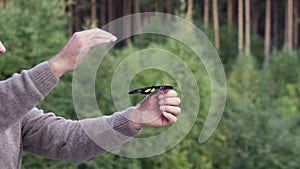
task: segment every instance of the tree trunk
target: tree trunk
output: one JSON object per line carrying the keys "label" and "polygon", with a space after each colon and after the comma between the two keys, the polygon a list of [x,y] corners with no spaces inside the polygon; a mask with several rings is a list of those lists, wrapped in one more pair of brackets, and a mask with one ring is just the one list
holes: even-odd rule
{"label": "tree trunk", "polygon": [[92,23],[97,21],[97,0],[91,0],[91,4],[92,2],[91,7],[91,19]]}
{"label": "tree trunk", "polygon": [[219,28],[218,13],[218,5],[217,0],[213,0],[213,15],[214,29],[215,43],[215,47],[219,52],[220,47],[219,32]]}
{"label": "tree trunk", "polygon": [[229,33],[232,32],[232,28],[233,16],[233,3],[232,1],[234,0],[227,0],[227,17],[228,31]]}
{"label": "tree trunk", "polygon": [[142,20],[140,14],[141,12],[140,7],[139,0],[134,0],[134,13],[136,14],[134,28],[137,32],[140,32],[142,28]]}
{"label": "tree trunk", "polygon": [[101,17],[100,15],[100,27],[103,27],[106,23],[106,15],[107,17],[106,13],[107,14],[106,10],[107,6],[106,0],[101,0],[100,13]]}
{"label": "tree trunk", "polygon": [[272,11],[273,17],[273,35],[272,33],[273,37],[272,35],[273,39],[273,49],[276,50],[277,50],[278,46],[278,36],[279,30],[278,32],[279,27],[278,20],[279,20],[278,13],[279,12],[278,9],[278,0],[274,0],[272,4],[273,6],[273,13]]}
{"label": "tree trunk", "polygon": [[71,36],[73,32],[74,27],[73,18],[74,17],[73,12],[74,14],[73,3],[72,4],[71,0],[68,0],[68,8],[69,22],[69,35]]}
{"label": "tree trunk", "polygon": [[[131,31],[131,19],[128,19],[128,21],[127,19],[125,23],[124,21],[124,30],[123,30],[125,37],[129,37],[125,40],[126,45],[130,44],[130,36],[129,38]],[[132,0],[126,0],[128,1],[124,1],[124,10],[123,12],[124,16],[132,14],[131,13]]]}
{"label": "tree trunk", "polygon": [[167,14],[172,14],[172,3],[173,5],[172,1],[168,1],[166,2],[166,6],[167,10],[166,8],[167,12],[166,10]]}
{"label": "tree trunk", "polygon": [[188,0],[187,11],[187,20],[192,21],[193,7],[193,0]]}
{"label": "tree trunk", "polygon": [[264,49],[265,61],[265,65],[267,66],[269,62],[270,48],[270,40],[271,30],[270,32],[271,28],[271,0],[267,0],[266,3],[266,11],[265,16],[266,20],[265,25],[265,40]]}
{"label": "tree trunk", "polygon": [[[61,10],[64,15],[66,11],[66,4],[65,0],[61,0]],[[1,2],[0,0],[0,4],[1,6]]]}
{"label": "tree trunk", "polygon": [[204,26],[207,30],[209,26],[209,0],[204,0]]}
{"label": "tree trunk", "polygon": [[293,48],[293,0],[287,0],[287,27],[286,26],[287,30],[287,46],[289,50],[292,50]]}
{"label": "tree trunk", "polygon": [[5,6],[6,2],[6,0],[0,0],[0,6]]}
{"label": "tree trunk", "polygon": [[244,36],[243,38],[244,31],[243,33],[243,23],[244,25],[243,21],[244,23],[243,19],[244,15],[243,14],[243,0],[238,0],[238,51],[240,58],[243,54],[243,42],[244,44],[243,40]]}
{"label": "tree trunk", "polygon": [[160,7],[160,1],[156,1],[158,0],[154,1],[153,1],[155,5],[155,12],[163,12],[159,10],[162,9]]}
{"label": "tree trunk", "polygon": [[76,4],[79,4],[74,6],[74,10],[75,24],[74,22],[75,27],[75,31],[80,31],[81,29],[81,25],[80,27],[81,23],[81,11],[79,7],[80,3],[80,0],[76,0]]}
{"label": "tree trunk", "polygon": [[284,45],[287,46],[288,42],[288,2],[287,2],[288,0],[284,1],[283,0],[285,7],[285,11],[284,15],[285,13],[284,18]]}
{"label": "tree trunk", "polygon": [[[116,17],[115,2],[115,0],[108,0],[108,22],[112,22]],[[116,27],[115,29],[112,25],[108,28],[110,30],[108,31],[114,34]]]}
{"label": "tree trunk", "polygon": [[246,14],[245,21],[245,30],[246,28],[245,33],[246,31],[245,47],[246,55],[250,55],[251,47],[251,38],[250,40],[251,36],[250,23],[250,0],[245,0],[245,16]]}
{"label": "tree trunk", "polygon": [[164,8],[165,2],[163,1],[158,1],[160,2],[159,5],[160,12],[164,13]]}
{"label": "tree trunk", "polygon": [[298,16],[299,8],[298,4],[299,6],[299,2],[298,0],[294,0],[294,11],[293,9],[294,13],[294,20],[293,31],[294,35],[293,38],[294,36],[293,42],[293,46],[294,50],[297,50],[298,46]]}
{"label": "tree trunk", "polygon": [[256,34],[258,34],[259,17],[258,2],[257,0],[256,0],[253,1],[252,14],[252,22],[253,28]]}

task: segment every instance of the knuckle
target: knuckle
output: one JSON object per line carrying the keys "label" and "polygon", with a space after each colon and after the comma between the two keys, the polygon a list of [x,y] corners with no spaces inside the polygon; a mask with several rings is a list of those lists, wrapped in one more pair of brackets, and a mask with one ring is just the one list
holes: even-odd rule
{"label": "knuckle", "polygon": [[75,32],[73,35],[74,38],[78,38],[80,36],[81,32]]}
{"label": "knuckle", "polygon": [[99,28],[94,28],[98,31],[103,31],[103,30]]}
{"label": "knuckle", "polygon": [[96,32],[100,32],[102,30],[99,28],[93,28],[92,31]]}

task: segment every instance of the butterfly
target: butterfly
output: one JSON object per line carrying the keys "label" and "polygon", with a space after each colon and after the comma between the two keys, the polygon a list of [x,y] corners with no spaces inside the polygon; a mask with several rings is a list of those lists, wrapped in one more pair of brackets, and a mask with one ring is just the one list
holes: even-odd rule
{"label": "butterfly", "polygon": [[136,94],[138,93],[147,95],[150,94],[155,93],[160,90],[174,89],[173,88],[172,86],[151,86],[149,87],[141,88],[130,91],[128,94]]}

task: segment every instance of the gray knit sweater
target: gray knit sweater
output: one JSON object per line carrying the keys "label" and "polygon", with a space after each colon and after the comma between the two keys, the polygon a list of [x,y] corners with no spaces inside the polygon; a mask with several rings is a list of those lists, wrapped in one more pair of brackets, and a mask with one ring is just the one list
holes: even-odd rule
{"label": "gray knit sweater", "polygon": [[13,169],[20,168],[22,150],[31,153],[36,154],[47,158],[59,160],[64,160],[72,162],[82,162],[102,153],[106,151],[110,148],[116,147],[126,142],[131,137],[135,136],[139,131],[135,130],[130,124],[128,118],[131,108],[121,112],[114,113],[113,115],[79,121],[67,120],[61,117],[57,117],[52,113],[46,113],[34,107],[55,87],[59,80],[54,75],[47,62],[43,62],[30,70],[21,72],[21,74],[15,74],[9,79],[0,82],[0,169]]}

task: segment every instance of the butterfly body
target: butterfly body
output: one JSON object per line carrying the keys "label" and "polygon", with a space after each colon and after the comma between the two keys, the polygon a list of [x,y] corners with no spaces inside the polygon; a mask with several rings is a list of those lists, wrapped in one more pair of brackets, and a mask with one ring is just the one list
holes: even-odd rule
{"label": "butterfly body", "polygon": [[162,90],[173,89],[173,87],[171,86],[151,86],[149,87],[141,88],[134,90],[131,91],[127,94],[136,94],[138,93],[147,95],[152,93],[156,93],[157,91]]}

